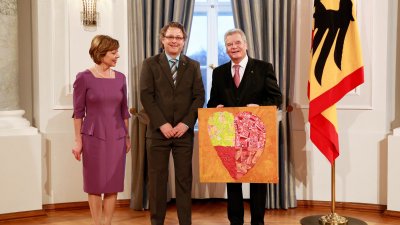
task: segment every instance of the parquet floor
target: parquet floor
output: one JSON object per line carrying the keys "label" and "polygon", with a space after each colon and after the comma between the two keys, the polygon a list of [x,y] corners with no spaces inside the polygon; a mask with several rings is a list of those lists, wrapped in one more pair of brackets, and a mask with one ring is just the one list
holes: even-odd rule
{"label": "parquet floor", "polygon": [[[9,221],[0,222],[0,225],[6,224],[11,225],[92,225],[89,209],[81,210],[57,211],[48,212],[47,216]],[[192,209],[192,221],[193,225],[229,225],[226,215],[226,200],[201,200],[199,201],[194,201]],[[314,215],[325,215],[329,213],[329,208],[320,208],[316,209],[304,208],[300,208],[285,210],[266,210],[265,221],[266,225],[299,225],[302,218]],[[137,211],[126,208],[117,208],[113,220],[113,225],[149,225],[149,211]],[[369,225],[400,225],[400,218],[385,216],[379,213],[364,212],[345,210],[336,210],[338,214],[355,218],[365,221]],[[179,225],[177,218],[175,204],[169,203],[168,208],[165,225]],[[245,221],[245,225],[249,225],[250,218],[248,205],[246,202]]]}

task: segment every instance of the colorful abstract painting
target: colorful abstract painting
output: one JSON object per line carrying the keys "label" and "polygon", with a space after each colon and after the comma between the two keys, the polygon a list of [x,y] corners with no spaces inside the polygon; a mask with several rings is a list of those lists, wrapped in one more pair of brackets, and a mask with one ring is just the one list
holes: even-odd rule
{"label": "colorful abstract painting", "polygon": [[278,183],[277,118],[277,111],[275,106],[263,106],[261,107],[236,107],[214,108],[203,108],[198,110],[199,114],[199,148],[200,182],[227,182]]}

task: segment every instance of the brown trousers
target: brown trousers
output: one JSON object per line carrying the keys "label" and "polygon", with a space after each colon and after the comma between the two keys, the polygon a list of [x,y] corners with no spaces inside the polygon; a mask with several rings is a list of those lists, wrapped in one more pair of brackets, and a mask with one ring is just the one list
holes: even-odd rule
{"label": "brown trousers", "polygon": [[163,225],[166,213],[167,199],[167,190],[169,163],[170,153],[172,153],[174,163],[175,173],[176,203],[178,217],[180,225],[191,225],[191,200],[192,178],[192,166],[193,144],[193,135],[186,134],[182,138],[176,139],[173,138],[168,140],[154,139],[147,138],[146,140],[148,163],[149,189],[149,203],[152,225]]}

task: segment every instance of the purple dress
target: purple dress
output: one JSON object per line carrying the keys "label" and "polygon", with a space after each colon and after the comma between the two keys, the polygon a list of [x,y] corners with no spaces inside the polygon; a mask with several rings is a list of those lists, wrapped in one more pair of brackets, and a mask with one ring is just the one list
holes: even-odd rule
{"label": "purple dress", "polygon": [[122,73],[115,71],[115,79],[96,78],[89,69],[77,74],[73,93],[74,118],[83,118],[81,132],[82,136],[83,148],[82,154],[83,160],[83,168],[84,190],[87,193],[92,194],[111,193],[122,192],[124,187],[124,180],[126,153],[126,137],[128,133],[123,120],[130,117],[127,106],[126,85],[126,81],[125,77]]}

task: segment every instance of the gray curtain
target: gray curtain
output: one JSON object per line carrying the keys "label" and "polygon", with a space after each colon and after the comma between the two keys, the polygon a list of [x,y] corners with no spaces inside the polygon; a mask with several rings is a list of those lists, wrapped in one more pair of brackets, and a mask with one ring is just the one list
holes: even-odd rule
{"label": "gray curtain", "polygon": [[[132,123],[132,182],[131,203],[130,207],[137,210],[148,209],[147,190],[147,180],[145,144],[145,140],[144,136],[147,122],[140,103],[139,88],[139,79],[142,61],[146,58],[159,53],[162,51],[159,40],[159,30],[166,24],[171,21],[176,21],[182,23],[189,36],[190,27],[191,25],[194,7],[194,0],[148,0],[138,1],[128,1],[128,15],[130,60],[129,64],[130,70],[129,78],[130,80],[130,91],[129,96],[132,107],[131,112],[133,114]],[[185,51],[187,46],[188,40],[186,40]]]}
{"label": "gray curtain", "polygon": [[296,207],[295,185],[293,165],[290,144],[290,124],[289,115],[287,110],[289,103],[290,97],[290,84],[291,76],[290,72],[291,46],[291,36],[294,26],[295,0],[232,0],[235,27],[242,29],[246,35],[248,43],[248,56],[267,61],[273,64],[278,81],[280,87],[283,95],[282,114],[282,119],[279,125],[279,184],[268,184],[266,209],[286,209]]}

